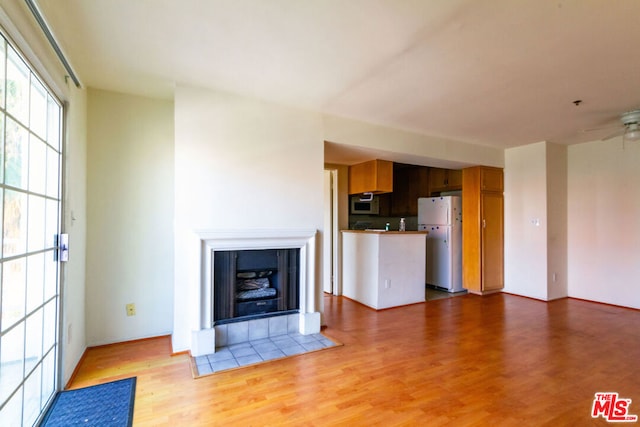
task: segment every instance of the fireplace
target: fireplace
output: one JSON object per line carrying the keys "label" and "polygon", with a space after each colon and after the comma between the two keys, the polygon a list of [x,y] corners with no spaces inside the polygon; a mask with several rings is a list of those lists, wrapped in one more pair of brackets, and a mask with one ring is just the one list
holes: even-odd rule
{"label": "fireplace", "polygon": [[282,314],[289,314],[297,312],[299,307],[299,249],[295,248],[277,249],[222,251],[214,251],[214,289],[213,293],[214,305],[214,326],[234,321],[247,320]]}
{"label": "fireplace", "polygon": [[[199,275],[199,280],[188,282],[193,286],[187,294],[191,302],[187,309],[178,308],[173,312],[177,323],[183,314],[188,316],[190,329],[178,328],[174,331],[174,342],[183,342],[186,332],[191,338],[188,348],[193,356],[214,353],[216,346],[233,344],[256,336],[252,326],[261,328],[268,323],[268,329],[280,330],[280,326],[304,334],[320,333],[321,317],[321,292],[319,277],[316,229],[251,229],[246,230],[207,230],[195,232],[192,249],[196,249],[195,242],[200,255],[198,264],[192,263]],[[294,283],[296,287],[276,288],[276,292],[287,293],[286,299],[278,302],[254,299],[256,308],[267,304],[279,306],[276,312],[261,308],[248,312],[238,308],[235,296],[226,298],[234,307],[232,317],[222,312],[217,300],[219,290],[215,289],[215,278],[224,269],[235,270],[233,282],[237,281],[237,272],[256,273],[272,270],[271,279],[281,286],[283,271],[287,270],[288,284]],[[247,268],[244,263],[231,265],[231,253],[257,252],[264,251],[287,254],[288,261],[285,267],[280,260],[274,264],[272,259],[270,267]],[[235,291],[235,287],[227,286],[227,292]],[[277,269],[277,277],[272,277]]]}

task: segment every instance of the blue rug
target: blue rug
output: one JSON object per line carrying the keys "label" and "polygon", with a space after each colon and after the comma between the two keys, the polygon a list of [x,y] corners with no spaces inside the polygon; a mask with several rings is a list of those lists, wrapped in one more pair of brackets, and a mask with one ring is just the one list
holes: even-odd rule
{"label": "blue rug", "polygon": [[58,393],[40,426],[54,427],[83,426],[128,426],[132,426],[134,401],[135,397],[136,377],[125,379],[84,388],[64,391]]}

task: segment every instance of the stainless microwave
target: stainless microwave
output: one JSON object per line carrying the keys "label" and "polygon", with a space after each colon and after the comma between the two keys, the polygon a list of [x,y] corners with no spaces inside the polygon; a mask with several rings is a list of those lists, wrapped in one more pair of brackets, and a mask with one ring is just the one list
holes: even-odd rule
{"label": "stainless microwave", "polygon": [[351,197],[350,202],[350,214],[360,214],[375,215],[379,214],[379,199],[377,196],[373,196],[371,200],[361,200],[361,197],[356,195]]}

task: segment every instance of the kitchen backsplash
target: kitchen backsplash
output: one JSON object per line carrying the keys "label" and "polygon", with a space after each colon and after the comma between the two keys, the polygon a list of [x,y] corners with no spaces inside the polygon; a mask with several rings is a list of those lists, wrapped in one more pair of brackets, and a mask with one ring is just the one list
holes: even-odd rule
{"label": "kitchen backsplash", "polygon": [[[363,215],[349,215],[349,229],[355,230],[362,229],[384,229],[386,224],[389,223],[391,231],[396,231],[398,230],[401,217],[387,217]],[[406,226],[407,231],[417,231],[417,216],[410,216],[405,218]]]}

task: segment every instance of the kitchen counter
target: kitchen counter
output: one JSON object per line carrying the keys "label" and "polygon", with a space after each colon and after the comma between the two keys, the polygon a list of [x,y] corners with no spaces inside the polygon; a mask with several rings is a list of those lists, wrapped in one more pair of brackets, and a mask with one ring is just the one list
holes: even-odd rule
{"label": "kitchen counter", "polygon": [[425,301],[425,285],[426,231],[407,231],[403,232],[378,230],[343,230],[342,234],[343,244],[343,295],[349,298],[375,309],[381,309],[417,303]]}
{"label": "kitchen counter", "polygon": [[362,233],[385,234],[405,234],[403,235],[412,234],[427,234],[427,231],[397,231],[390,230],[388,231],[380,229],[381,230],[375,229],[368,229],[364,230],[342,230],[342,233]]}

